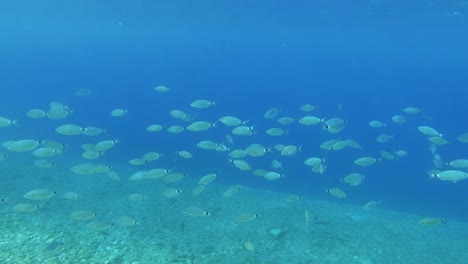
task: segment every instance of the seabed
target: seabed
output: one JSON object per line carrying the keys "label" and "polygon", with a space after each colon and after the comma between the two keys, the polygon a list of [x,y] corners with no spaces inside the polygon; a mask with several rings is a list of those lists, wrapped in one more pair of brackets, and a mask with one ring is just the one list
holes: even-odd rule
{"label": "seabed", "polygon": [[[7,201],[0,204],[0,263],[203,263],[287,263],[330,264],[334,263],[353,264],[419,263],[430,264],[444,263],[459,264],[468,263],[468,224],[447,219],[447,223],[431,226],[424,226],[417,223],[423,216],[386,210],[384,205],[370,210],[364,210],[361,205],[349,204],[343,199],[318,200],[306,197],[296,202],[287,202],[283,199],[287,194],[248,188],[229,198],[223,197],[223,192],[233,185],[224,185],[217,181],[208,185],[203,193],[194,197],[190,191],[198,184],[195,179],[187,178],[173,187],[184,190],[176,199],[166,198],[161,194],[166,185],[161,179],[131,182],[127,180],[113,181],[102,176],[101,182],[93,188],[87,183],[80,187],[81,198],[77,200],[67,200],[62,197],[64,192],[73,190],[67,181],[51,184],[58,193],[52,199],[34,202],[40,206],[37,211],[26,213],[15,212],[12,208],[16,204],[28,201],[21,196],[29,189],[19,190],[20,183],[16,183],[17,190],[8,194]],[[71,212],[84,209],[96,212],[98,216],[88,221],[77,221],[68,216]],[[209,216],[196,217],[183,214],[183,209],[192,206],[199,207],[209,212]],[[138,221],[138,225],[125,227],[114,223],[119,216],[130,216]],[[101,232],[88,226],[93,220],[113,224]],[[237,216],[241,213],[253,213],[261,216],[247,222],[237,222]],[[140,192],[145,198],[139,201],[130,201],[127,195]],[[47,179],[39,177],[34,185],[42,182],[41,188],[46,186]],[[5,180],[21,181],[16,176]],[[1,187],[3,196],[7,186]]]}
{"label": "seabed", "polygon": [[[104,175],[77,175],[65,170],[52,173],[47,170],[41,171],[15,167],[15,173],[7,173],[13,169],[0,172],[5,184],[0,187],[0,194],[7,199],[0,204],[0,263],[191,263],[244,263],[373,264],[402,263],[409,264],[468,263],[468,223],[447,219],[447,223],[424,227],[418,223],[424,216],[392,211],[385,208],[385,203],[371,210],[362,209],[362,205],[350,204],[347,200],[331,197],[324,201],[307,196],[296,202],[288,202],[284,199],[288,194],[250,188],[245,189],[231,197],[223,197],[223,193],[234,184],[224,185],[221,176],[196,197],[191,194],[198,180],[190,177],[168,185],[184,191],[175,198],[167,198],[161,194],[168,184],[160,179],[130,181],[123,173],[120,181],[113,180]],[[57,195],[45,201],[28,201],[22,196],[33,187],[56,189]],[[70,213],[77,210],[87,210],[97,213],[96,218],[86,221],[79,221],[71,218]],[[13,208],[16,204],[30,202],[41,206],[36,211],[27,213],[14,212]],[[184,208],[195,206],[209,212],[209,216],[194,217],[183,213]],[[139,222],[133,226],[123,226],[116,223],[116,219],[122,216],[130,216]],[[237,217],[242,213],[252,213],[261,215],[247,222],[238,222]],[[65,200],[62,195],[68,191],[76,191],[82,195],[79,200]],[[90,226],[95,222],[112,224],[100,231]],[[129,199],[129,194],[140,193],[145,198],[136,201]]]}

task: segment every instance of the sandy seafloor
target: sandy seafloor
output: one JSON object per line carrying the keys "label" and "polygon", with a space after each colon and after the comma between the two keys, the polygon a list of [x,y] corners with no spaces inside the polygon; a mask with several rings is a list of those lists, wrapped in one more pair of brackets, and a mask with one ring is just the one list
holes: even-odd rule
{"label": "sandy seafloor", "polygon": [[[229,186],[216,181],[207,186],[206,190],[194,198],[190,192],[196,185],[197,179],[187,178],[173,186],[184,191],[177,199],[169,199],[160,195],[166,184],[160,179],[134,182],[113,180],[104,175],[92,175],[92,181],[77,187],[65,178],[77,176],[65,171],[48,172],[33,171],[27,166],[23,167],[2,165],[0,194],[8,200],[0,205],[0,263],[318,263],[382,264],[389,263],[444,263],[459,264],[468,263],[468,223],[447,219],[447,223],[434,226],[423,226],[417,223],[423,216],[386,210],[384,205],[372,210],[363,210],[362,205],[350,204],[338,199],[318,200],[307,197],[293,203],[284,201],[285,194],[247,188],[233,197],[223,198],[222,194]],[[42,206],[37,211],[28,213],[13,212],[14,204],[27,202],[23,195],[33,187],[57,189],[57,195],[49,200],[33,202]],[[118,216],[131,216],[139,222],[137,226],[125,227],[115,224],[105,231],[97,231],[89,227],[88,223],[94,221],[113,222]],[[87,221],[78,221],[68,217],[71,212],[84,209],[99,213],[95,219]],[[182,209],[196,205],[212,214],[205,217],[193,217],[182,214]],[[238,223],[235,218],[242,212],[256,213],[262,216],[249,222]],[[73,190],[81,193],[82,197],[77,200],[65,200],[62,196],[64,192]],[[146,197],[141,201],[130,201],[127,196],[132,193],[140,193]],[[254,250],[249,250],[243,245],[247,240],[253,244]],[[310,213],[309,223],[305,223],[305,209]]]}

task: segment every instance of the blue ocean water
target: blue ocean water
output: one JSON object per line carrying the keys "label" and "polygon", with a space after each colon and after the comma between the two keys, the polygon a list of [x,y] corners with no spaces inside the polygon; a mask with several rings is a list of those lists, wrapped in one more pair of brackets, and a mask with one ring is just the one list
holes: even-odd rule
{"label": "blue ocean water", "polygon": [[[362,185],[349,191],[345,203],[361,205],[370,200],[381,200],[385,209],[463,221],[468,221],[468,181],[452,183],[430,178],[427,172],[434,168],[430,142],[416,128],[424,124],[435,128],[451,143],[436,148],[444,161],[468,157],[467,145],[458,141],[457,136],[467,132],[468,64],[467,4],[462,1],[389,1],[193,1],[176,1],[20,1],[0,3],[0,86],[1,96],[0,115],[19,121],[18,126],[0,130],[1,141],[25,138],[60,141],[69,144],[68,159],[81,154],[79,146],[88,139],[57,136],[54,130],[59,124],[68,123],[106,128],[107,133],[99,139],[119,139],[119,144],[102,158],[113,167],[126,166],[129,159],[155,149],[165,155],[173,169],[193,172],[193,178],[214,171],[230,175],[218,180],[226,184],[243,184],[251,188],[298,194],[313,199],[332,199],[324,190],[341,184],[340,179],[349,172],[362,171],[367,177]],[[281,160],[285,177],[278,181],[267,181],[260,177],[249,177],[229,164],[225,153],[203,154],[195,143],[207,139],[222,143],[231,130],[220,124],[206,132],[173,134],[168,133],[150,134],[144,129],[151,124],[184,125],[167,114],[172,108],[187,111],[197,120],[215,121],[224,115],[232,115],[248,121],[257,131],[253,137],[234,137],[235,146],[245,147],[252,143],[260,143],[268,147],[280,143],[301,146],[303,151],[294,157],[283,157],[277,153],[250,161],[254,168],[269,168],[272,159]],[[266,135],[263,130],[280,125],[262,116],[270,108],[280,108],[280,116],[302,117],[307,114],[297,109],[304,104],[313,104],[319,108],[310,114],[326,119],[337,117],[346,119],[346,129],[334,136],[320,127],[305,127],[297,123],[286,126],[288,134],[277,138]],[[74,112],[64,121],[27,119],[25,112],[33,108],[45,108],[54,100],[67,104]],[[382,149],[393,151],[404,149],[409,155],[397,161],[383,161],[371,167],[357,170],[352,161],[362,156],[377,156]],[[317,147],[327,139],[354,139],[364,147],[360,150],[324,151]],[[314,174],[302,163],[307,156],[319,156],[327,159],[328,166],[325,175]],[[423,110],[420,115],[407,115],[408,123],[396,125],[390,118],[410,105]],[[192,150],[199,160],[182,162],[173,154],[180,149]],[[207,99],[217,104],[209,109],[192,109],[189,104],[196,99]],[[125,118],[110,118],[110,111],[115,108],[128,109]],[[388,124],[381,130],[372,129],[367,123],[375,118]],[[382,132],[395,136],[389,143],[378,143],[375,139]],[[166,94],[156,93],[153,88],[163,84],[172,90]],[[80,89],[91,89],[91,96],[78,97],[73,94]]]}

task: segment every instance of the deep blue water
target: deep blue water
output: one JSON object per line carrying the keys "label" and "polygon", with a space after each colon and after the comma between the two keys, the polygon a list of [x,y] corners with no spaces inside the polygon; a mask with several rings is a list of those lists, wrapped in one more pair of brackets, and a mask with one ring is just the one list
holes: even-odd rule
{"label": "deep blue water", "polygon": [[[301,104],[310,103],[320,106],[314,114],[329,118],[337,116],[348,120],[347,128],[338,136],[356,140],[365,146],[365,150],[330,153],[319,152],[318,144],[335,136],[320,132],[320,128],[304,128],[297,124],[291,125],[291,133],[280,139],[273,139],[261,133],[253,139],[234,138],[239,145],[261,142],[267,145],[281,142],[300,145],[311,155],[327,156],[330,161],[327,176],[312,175],[302,164],[303,158],[281,157],[288,177],[279,182],[266,182],[260,179],[244,177],[246,185],[324,198],[329,198],[322,190],[338,183],[337,179],[354,170],[352,160],[365,154],[377,155],[382,146],[374,140],[379,133],[368,126],[369,120],[378,119],[390,124],[384,131],[395,135],[395,140],[384,145],[388,150],[405,149],[410,156],[394,163],[385,163],[366,169],[367,180],[363,185],[350,193],[349,202],[363,203],[371,199],[383,199],[385,208],[409,211],[427,215],[468,219],[468,182],[447,183],[428,178],[426,171],[433,168],[428,142],[415,128],[420,125],[431,125],[445,135],[454,143],[438,149],[446,160],[468,157],[468,146],[455,141],[458,135],[468,131],[467,117],[468,79],[468,26],[464,14],[468,15],[468,6],[453,1],[413,2],[384,0],[380,4],[363,1],[298,1],[172,1],[84,1],[64,3],[59,1],[0,3],[0,88],[2,101],[0,115],[19,119],[20,125],[31,130],[18,130],[16,136],[50,138],[57,122],[38,123],[26,119],[24,113],[31,108],[46,107],[49,101],[58,100],[76,108],[68,122],[105,127],[109,131],[105,138],[121,138],[118,152],[109,154],[106,159],[124,163],[134,156],[154,148],[170,153],[204,139],[222,140],[229,130],[222,127],[204,134],[150,135],[144,130],[150,123],[177,124],[167,113],[171,108],[191,111],[201,120],[214,120],[228,114],[249,120],[261,130],[274,126],[274,122],[263,119],[263,112],[272,107],[282,108],[282,114],[297,117],[304,115],[297,109]],[[392,124],[390,118],[407,106],[417,106],[423,110],[424,116],[410,116],[407,125]],[[207,111],[193,111],[188,104],[198,97],[216,101],[216,107]],[[227,167],[225,155],[217,154],[203,161],[215,170],[235,171]],[[130,110],[126,119],[111,119],[108,112],[117,106]],[[156,93],[151,89],[160,83],[174,89],[167,97]],[[78,98],[72,94],[81,88],[93,89],[93,96]],[[186,170],[195,169],[188,163],[179,165]],[[2,131],[2,142],[12,136]],[[269,159],[258,159],[259,164],[269,164]],[[238,183],[238,179],[224,179],[228,182]]]}

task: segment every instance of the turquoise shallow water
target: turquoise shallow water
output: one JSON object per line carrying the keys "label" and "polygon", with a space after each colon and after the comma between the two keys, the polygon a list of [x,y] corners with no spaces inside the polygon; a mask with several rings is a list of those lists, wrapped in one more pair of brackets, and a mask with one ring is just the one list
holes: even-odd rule
{"label": "turquoise shallow water", "polygon": [[[315,1],[195,1],[181,0],[159,1],[20,1],[0,2],[0,263],[363,263],[431,263],[467,264],[468,180],[468,159],[456,166],[452,160],[467,159],[468,127],[465,120],[468,79],[467,4],[459,1],[339,0]],[[238,117],[251,135],[238,135],[220,120],[227,115]],[[350,173],[362,173],[363,181],[352,186],[343,179]],[[237,159],[229,155],[231,150],[250,150],[257,143],[257,150]],[[198,98],[212,102],[208,108],[199,109],[190,105]],[[196,121],[205,121],[206,131],[187,131]],[[197,183],[206,174],[218,175],[212,183]],[[129,111],[119,118],[110,114],[117,107]],[[143,154],[156,151],[160,158],[142,160]],[[318,164],[306,166],[303,162],[312,156],[319,159]],[[355,160],[368,156],[369,166],[356,165]],[[370,211],[362,208],[369,201],[381,202]],[[267,110],[275,108],[279,114],[273,118],[265,118]],[[162,132],[149,132],[148,126],[161,124]],[[188,150],[194,157],[185,159],[177,153]],[[159,84],[169,87],[169,92],[154,91]],[[313,104],[313,112],[299,109],[304,104]],[[437,131],[421,133],[421,126],[429,126]],[[382,127],[371,127],[371,120],[383,121]],[[184,111],[183,118],[169,114],[174,110]],[[300,120],[306,116],[318,123],[311,125]],[[210,141],[208,150],[200,148],[201,141]],[[449,177],[440,175],[450,170],[458,170]],[[101,134],[90,137],[91,127]],[[151,169],[166,170],[160,176]],[[185,131],[174,134],[175,126]],[[56,130],[66,124],[70,130]],[[291,124],[279,123],[290,117]],[[272,127],[281,135],[271,135]]]}

